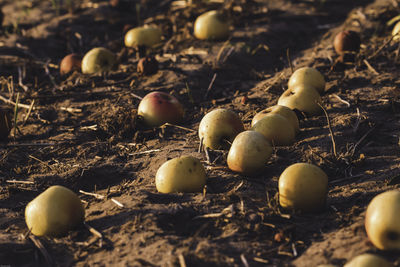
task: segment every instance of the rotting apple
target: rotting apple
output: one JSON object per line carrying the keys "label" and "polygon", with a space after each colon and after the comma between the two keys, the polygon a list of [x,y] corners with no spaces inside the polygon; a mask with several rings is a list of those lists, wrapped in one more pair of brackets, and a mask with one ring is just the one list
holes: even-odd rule
{"label": "rotting apple", "polygon": [[101,47],[97,47],[92,49],[88,52],[85,55],[82,60],[82,64],[81,69],[82,69],[82,73],[87,74],[92,74],[100,72],[110,71],[114,66],[116,63],[116,56],[109,50],[105,48]]}
{"label": "rotting apple", "polygon": [[394,265],[383,258],[379,256],[367,253],[363,254],[362,254],[355,257],[350,261],[345,264],[344,267],[394,267]]}
{"label": "rotting apple", "polygon": [[253,118],[250,126],[254,126],[259,120],[267,115],[272,113],[276,113],[284,117],[289,120],[292,124],[297,134],[300,131],[298,118],[295,112],[289,108],[285,106],[277,105],[270,107],[263,110],[257,113]]}
{"label": "rotting apple", "polygon": [[71,53],[73,54],[69,54],[66,56],[61,60],[59,68],[61,76],[62,75],[64,75],[74,71],[81,71],[82,59],[83,58],[79,55],[75,53]]}
{"label": "rotting apple", "polygon": [[136,48],[140,46],[152,47],[153,46],[160,43],[161,41],[162,33],[160,29],[158,27],[150,25],[144,25],[146,26],[137,27],[129,30],[125,35],[125,39],[124,39],[126,48],[127,47],[131,47]]}
{"label": "rotting apple", "polygon": [[25,218],[27,226],[31,232],[33,234],[37,236],[44,236],[55,237],[64,236],[68,232],[83,222],[85,214],[84,208],[80,199],[74,192],[67,188],[62,186],[56,185],[48,188],[34,199],[26,206],[25,213]]}
{"label": "rotting apple", "polygon": [[0,106],[0,141],[6,141],[9,134],[11,130],[12,124],[11,122],[10,109],[2,106]]}
{"label": "rotting apple", "polygon": [[215,10],[210,11],[206,12],[199,16],[196,20],[194,24],[194,35],[197,39],[204,40],[222,40],[228,38],[229,34],[229,30],[230,24],[225,16],[221,13]]}
{"label": "rotting apple", "polygon": [[169,160],[161,165],[156,174],[155,182],[157,190],[162,193],[197,192],[201,192],[206,183],[207,179],[205,170],[200,160],[192,156],[183,156]]}
{"label": "rotting apple", "polygon": [[281,115],[277,113],[269,113],[258,121],[250,130],[256,131],[262,134],[269,141],[274,145],[279,146],[283,146],[292,145],[295,140],[295,130],[291,122]]}
{"label": "rotting apple", "polygon": [[307,87],[314,87],[317,91],[320,94],[324,92],[325,88],[325,80],[323,76],[317,69],[310,67],[304,67],[296,70],[291,76],[288,82],[288,87],[289,89],[294,88],[300,85],[303,85]]}
{"label": "rotting apple", "polygon": [[321,113],[322,109],[318,103],[322,103],[321,97],[317,91],[313,87],[309,86],[304,86],[298,85],[298,86],[288,89],[283,93],[279,99],[277,104],[280,105],[285,106],[293,110],[293,108],[306,113],[309,115],[316,115]]}
{"label": "rotting apple", "polygon": [[281,206],[286,209],[305,212],[316,212],[322,210],[326,203],[328,188],[328,178],[324,171],[315,165],[306,163],[295,163],[286,168],[279,177],[279,201]]}
{"label": "rotting apple", "polygon": [[369,204],[365,216],[365,226],[368,237],[374,246],[382,250],[400,250],[400,191],[396,190],[390,190],[375,196]]}
{"label": "rotting apple", "polygon": [[359,34],[357,32],[349,30],[339,32],[335,37],[334,40],[334,48],[336,52],[336,53],[340,55],[347,52],[358,52],[360,49],[361,42]]}
{"label": "rotting apple", "polygon": [[245,131],[238,134],[232,143],[227,158],[227,162],[229,169],[242,174],[249,175],[257,174],[265,168],[267,160],[271,157],[272,152],[272,148],[270,143],[261,133],[254,131]]}
{"label": "rotting apple", "polygon": [[231,110],[225,109],[219,109],[213,110],[205,115],[202,119],[199,126],[199,137],[202,141],[205,147],[213,149],[229,149],[231,143],[234,139],[240,132],[244,131],[244,127],[243,123],[237,114]]}
{"label": "rotting apple", "polygon": [[150,127],[157,127],[162,125],[165,123],[178,123],[182,121],[184,115],[184,111],[182,106],[180,102],[173,96],[167,93],[163,92],[156,91],[148,94],[143,98],[139,104],[138,109],[138,114],[142,117],[145,124]]}
{"label": "rotting apple", "polygon": [[137,72],[144,75],[149,75],[157,73],[158,69],[158,62],[154,56],[147,56],[145,57],[140,59],[137,66]]}

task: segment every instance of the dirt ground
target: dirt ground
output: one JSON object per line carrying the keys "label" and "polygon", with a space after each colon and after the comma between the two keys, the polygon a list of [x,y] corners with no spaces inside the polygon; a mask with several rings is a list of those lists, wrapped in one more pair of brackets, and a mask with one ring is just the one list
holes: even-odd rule
{"label": "dirt ground", "polygon": [[[316,266],[325,262],[340,266],[353,257],[365,252],[377,253],[400,267],[400,252],[380,252],[368,241],[363,224],[366,206],[375,195],[389,189],[400,188],[400,112],[400,45],[390,40],[391,28],[385,23],[400,13],[399,2],[392,0],[279,0],[192,1],[146,0],[121,1],[124,7],[114,8],[106,1],[89,1],[1,0],[4,16],[3,27],[0,34],[0,74],[2,103],[13,111],[15,105],[4,103],[7,99],[34,107],[30,113],[27,107],[19,105],[16,119],[17,123],[8,140],[0,145],[0,266],[226,266]],[[205,113],[220,106],[237,111],[248,129],[254,113],[274,104],[286,88],[292,65],[294,69],[308,65],[320,70],[327,82],[323,103],[330,117],[337,152],[335,156],[325,116],[299,117],[301,130],[293,146],[275,148],[266,172],[256,177],[247,177],[231,172],[226,165],[226,152],[211,151],[211,163],[199,151],[198,125]],[[86,223],[101,233],[102,239],[83,226],[63,238],[36,238],[36,245],[28,236],[23,214],[26,204],[48,187],[57,183],[75,191],[86,205]],[[294,162],[309,162],[319,165],[329,176],[329,197],[325,210],[317,214],[295,214],[283,210],[278,206],[277,183],[280,172]],[[201,159],[207,169],[208,180],[204,194],[159,194],[153,181],[158,167],[167,160],[181,155],[193,155]],[[140,97],[154,90],[167,92],[177,97],[185,107],[184,128],[171,127],[144,129],[135,116]],[[124,24],[135,25],[154,22],[163,29],[163,44],[150,52],[160,61],[160,70],[152,76],[141,76],[136,71],[137,55],[123,46]],[[61,77],[57,65],[65,55],[72,52],[83,54],[97,46],[107,47],[118,55],[119,67],[104,75],[85,75],[77,72]],[[225,9],[233,25],[230,40],[218,42],[198,41],[192,35],[193,22],[198,15],[210,9]],[[354,63],[335,64],[337,57],[332,46],[334,35],[345,28],[360,32],[363,46]],[[81,190],[102,195],[104,199],[78,192]],[[206,92],[214,75],[215,80],[207,97]],[[45,249],[38,250],[38,239]]]}

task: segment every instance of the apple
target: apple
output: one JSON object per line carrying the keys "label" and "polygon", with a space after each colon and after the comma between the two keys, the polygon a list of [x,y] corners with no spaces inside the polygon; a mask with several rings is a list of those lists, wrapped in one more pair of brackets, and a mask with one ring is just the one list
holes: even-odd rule
{"label": "apple", "polygon": [[27,226],[30,229],[31,233],[37,236],[44,236],[55,237],[64,236],[68,232],[83,222],[85,213],[84,208],[80,199],[74,192],[67,188],[62,186],[57,185],[50,187],[35,198],[26,206],[25,213],[25,218]]}
{"label": "apple", "polygon": [[269,113],[261,119],[256,123],[254,125],[250,130],[256,131],[264,135],[264,137],[272,143],[277,146],[285,146],[293,144],[295,139],[295,130],[292,124],[284,117],[279,114],[275,113]]}
{"label": "apple", "polygon": [[324,208],[326,202],[328,190],[328,178],[324,171],[312,164],[304,163],[295,163],[286,168],[279,177],[279,200],[280,204],[283,208],[305,212],[317,212]]}
{"label": "apple", "polygon": [[379,256],[371,254],[365,253],[366,254],[359,255],[355,257],[350,261],[345,264],[344,267],[394,267],[394,265],[387,261],[383,258]]}
{"label": "apple", "polygon": [[302,67],[304,68],[297,69],[291,76],[288,82],[288,88],[290,89],[296,87],[300,85],[303,85],[307,87],[314,87],[317,91],[320,94],[324,92],[325,88],[325,80],[323,76],[317,69],[309,67]]}
{"label": "apple", "polygon": [[263,110],[257,113],[253,118],[251,124],[251,126],[253,126],[262,118],[271,113],[276,113],[284,117],[291,122],[297,134],[300,131],[298,118],[295,112],[289,108],[285,106],[277,105],[274,106],[270,107]]}
{"label": "apple", "polygon": [[244,130],[244,126],[242,121],[236,113],[230,110],[226,109],[215,109],[205,115],[202,119],[199,126],[199,137],[203,142],[204,146],[215,150],[220,149],[229,149],[230,146],[228,142],[232,142],[237,135]]}
{"label": "apple", "polygon": [[346,52],[358,52],[360,48],[361,41],[358,33],[353,31],[347,30],[339,32],[335,37],[334,40],[334,48],[336,52],[340,55]]}
{"label": "apple", "polygon": [[396,23],[392,31],[393,40],[396,41],[400,40],[400,21]]}
{"label": "apple", "polygon": [[146,26],[137,27],[129,30],[125,35],[125,46],[128,47],[132,47],[136,48],[140,46],[152,47],[153,46],[160,43],[161,41],[162,34],[161,30],[157,27],[156,26],[144,25]]}
{"label": "apple", "polygon": [[216,10],[212,10],[204,13],[197,18],[194,24],[194,35],[197,39],[204,40],[222,40],[228,38],[229,34],[229,28],[230,24],[225,16]]}
{"label": "apple", "polygon": [[254,131],[245,131],[238,134],[234,140],[230,148],[227,158],[227,163],[229,168],[233,171],[241,173],[247,175],[257,174],[264,169],[267,161],[271,156],[272,152],[272,148],[270,143],[261,133]]}
{"label": "apple", "polygon": [[368,236],[373,245],[382,250],[400,250],[400,191],[396,190],[390,190],[374,197],[368,206],[365,217],[365,227]]}
{"label": "apple", "polygon": [[6,141],[7,138],[11,130],[11,125],[12,127],[10,112],[8,108],[0,106],[0,141]]}
{"label": "apple", "polygon": [[145,57],[140,59],[137,66],[137,72],[142,74],[145,75],[149,75],[157,73],[158,69],[158,62],[155,58],[154,56],[147,56]]}
{"label": "apple", "polygon": [[200,160],[192,156],[181,156],[183,157],[176,158],[169,160],[161,165],[156,174],[155,182],[157,190],[162,193],[196,192],[201,192],[206,183],[206,173],[204,168]]}
{"label": "apple", "polygon": [[93,49],[86,53],[82,60],[82,73],[87,74],[95,74],[93,73],[108,71],[112,69],[116,63],[116,56],[109,50],[105,48],[101,47],[96,47],[98,48],[93,48]]}
{"label": "apple", "polygon": [[81,69],[82,61],[82,57],[75,53],[71,53],[73,54],[69,54],[66,56],[61,60],[59,70],[60,68],[60,74],[63,75],[67,74],[74,71],[80,71]]}
{"label": "apple", "polygon": [[298,86],[293,88],[288,89],[283,93],[279,99],[277,104],[280,105],[285,106],[293,110],[293,108],[306,113],[309,115],[316,115],[322,112],[322,108],[317,104],[322,102],[321,97],[317,91],[313,87],[307,86],[302,86]]}
{"label": "apple", "polygon": [[150,127],[157,127],[162,125],[165,123],[170,123],[174,124],[182,121],[184,115],[184,111],[182,106],[178,100],[173,96],[167,93],[163,92],[156,91],[148,94],[143,98],[139,104],[138,109],[138,114],[142,117],[145,124]]}

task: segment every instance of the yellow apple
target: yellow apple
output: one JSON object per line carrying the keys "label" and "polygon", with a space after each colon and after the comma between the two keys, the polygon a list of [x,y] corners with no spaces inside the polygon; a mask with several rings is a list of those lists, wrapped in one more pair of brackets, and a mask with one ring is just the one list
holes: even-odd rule
{"label": "yellow apple", "polygon": [[184,115],[184,111],[182,106],[178,100],[173,96],[167,93],[155,91],[148,94],[143,98],[139,104],[138,109],[138,115],[140,115],[147,126],[152,127],[157,127],[162,125],[165,123],[170,123],[174,124],[182,121]]}
{"label": "yellow apple", "polygon": [[271,113],[276,113],[284,117],[291,122],[297,134],[300,131],[298,118],[295,112],[289,108],[285,106],[277,105],[270,107],[259,112],[253,117],[251,124],[251,126],[253,126],[262,118]]}
{"label": "yellow apple", "polygon": [[278,105],[285,106],[293,110],[293,108],[306,113],[309,115],[316,115],[322,112],[322,108],[317,104],[322,102],[321,98],[319,94],[313,87],[305,86],[300,86],[292,88],[286,90],[281,96],[278,101]]}
{"label": "yellow apple", "polygon": [[81,69],[82,69],[82,73],[87,74],[92,74],[100,72],[110,71],[114,66],[116,63],[116,56],[109,50],[105,48],[101,47],[96,47],[98,48],[93,48],[93,49],[86,53],[82,60],[82,64]]}
{"label": "yellow apple", "polygon": [[393,40],[396,41],[400,40],[400,21],[396,23],[392,31]]}
{"label": "yellow apple", "polygon": [[264,137],[272,143],[277,146],[285,146],[293,144],[295,140],[295,131],[293,125],[286,118],[279,114],[275,113],[269,113],[261,119],[256,123],[254,125],[250,130],[256,131],[264,135]]}
{"label": "yellow apple", "polygon": [[365,217],[365,226],[367,234],[370,240],[378,249],[385,250],[400,250],[400,191],[396,190],[390,190],[374,197],[368,206]]}
{"label": "yellow apple", "polygon": [[160,29],[158,27],[154,26],[144,25],[146,26],[138,27],[134,28],[128,31],[125,35],[125,46],[129,47],[133,47],[135,48],[139,46],[142,46],[151,47],[161,42],[162,33]]}
{"label": "yellow apple", "polygon": [[238,134],[234,140],[231,146],[227,157],[227,161],[228,167],[232,170],[246,175],[250,175],[255,174],[259,172],[265,168],[267,160],[271,157],[272,152],[272,148],[270,143],[261,133],[254,131],[245,131]]}
{"label": "yellow apple", "polygon": [[394,267],[394,265],[387,261],[383,258],[379,256],[367,253],[357,256],[343,266],[346,267]]}
{"label": "yellow apple", "polygon": [[215,10],[214,10],[201,14],[196,20],[194,24],[194,34],[197,39],[204,40],[219,40],[228,38],[229,34],[229,27],[230,25],[224,15]]}
{"label": "yellow apple", "polygon": [[0,141],[5,141],[7,138],[11,130],[12,123],[11,122],[10,110],[7,108],[0,106]]}
{"label": "yellow apple", "polygon": [[226,109],[215,109],[205,115],[202,119],[199,126],[199,137],[203,142],[204,146],[213,149],[229,149],[230,146],[228,142],[232,142],[237,135],[244,130],[244,126],[242,121],[236,113],[230,110]]}
{"label": "yellow apple", "polygon": [[64,236],[68,232],[83,222],[85,213],[84,208],[80,199],[74,192],[67,188],[62,186],[57,185],[50,187],[35,198],[26,206],[25,213],[25,218],[27,226],[31,231],[31,233],[37,236],[48,236],[53,237]]}
{"label": "yellow apple", "polygon": [[194,192],[201,192],[206,183],[207,178],[205,170],[201,162],[196,158],[192,156],[184,156],[172,159],[168,161],[161,165],[157,172],[155,181],[157,190],[162,193]]}
{"label": "yellow apple", "polygon": [[308,67],[302,67],[304,68],[297,69],[291,76],[288,83],[288,89],[293,88],[299,85],[310,86],[317,90],[318,93],[323,93],[325,89],[325,80],[323,76],[319,71],[314,68]]}
{"label": "yellow apple", "polygon": [[325,206],[328,190],[328,178],[324,171],[314,165],[306,163],[296,163],[286,168],[280,176],[279,181],[279,200],[280,204],[283,208],[301,211],[304,212],[316,212],[321,210]]}

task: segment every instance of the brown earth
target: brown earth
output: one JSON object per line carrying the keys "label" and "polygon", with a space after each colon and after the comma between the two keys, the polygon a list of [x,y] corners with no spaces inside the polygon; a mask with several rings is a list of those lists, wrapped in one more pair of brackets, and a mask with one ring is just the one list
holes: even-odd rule
{"label": "brown earth", "polygon": [[[53,6],[51,1],[2,0],[4,19],[0,39],[0,55],[1,97],[27,105],[34,103],[32,112],[19,104],[16,128],[11,131],[9,140],[0,144],[0,265],[23,266],[195,266],[316,266],[322,263],[331,263],[341,266],[351,258],[364,252],[379,254],[400,267],[399,252],[380,252],[368,241],[363,224],[365,209],[371,199],[380,192],[400,187],[399,107],[399,45],[389,39],[391,30],[385,23],[400,12],[398,2],[394,0],[332,0],[196,1],[189,5],[182,1],[121,1],[127,5],[120,9],[111,7],[107,1],[69,1]],[[286,87],[291,70],[288,58],[295,69],[310,65],[321,71],[327,80],[327,86],[322,98],[331,121],[337,152],[334,156],[326,116],[300,117],[301,132],[293,146],[276,148],[265,172],[257,177],[246,177],[230,172],[226,165],[226,152],[211,152],[211,163],[207,162],[205,154],[199,153],[198,124],[205,113],[217,107],[229,108],[237,112],[249,128],[251,117],[258,111],[275,104]],[[102,233],[102,238],[92,234],[83,226],[63,238],[37,238],[48,252],[43,254],[28,236],[23,214],[26,204],[49,186],[56,184],[64,185],[77,192],[86,205],[86,223]],[[328,204],[323,212],[316,214],[287,213],[279,208],[277,197],[277,179],[286,167],[295,162],[310,162],[318,165],[328,174],[330,182]],[[208,182],[204,194],[161,194],[156,191],[154,181],[155,172],[166,160],[181,155],[193,155],[201,159],[207,168]],[[184,104],[186,112],[183,128],[169,127],[144,130],[135,116],[140,97],[153,90],[161,90],[173,94]],[[160,70],[152,76],[141,76],[136,73],[136,53],[123,47],[123,28],[125,24],[135,25],[154,22],[163,28],[164,44],[151,52],[160,61]],[[120,64],[116,70],[100,75],[84,75],[77,73],[60,77],[57,67],[62,57],[71,52],[83,54],[95,46],[104,46],[119,55]],[[198,15],[209,9],[225,9],[233,23],[231,38],[226,42],[197,41],[192,35],[193,22]],[[335,64],[337,57],[332,46],[334,35],[342,29],[351,29],[360,33],[363,45],[353,64]],[[80,193],[79,189],[104,195],[104,200]],[[206,98],[206,91],[215,73],[217,78]],[[119,201],[124,207],[119,207],[113,200]],[[205,214],[221,214],[208,218]]]}

